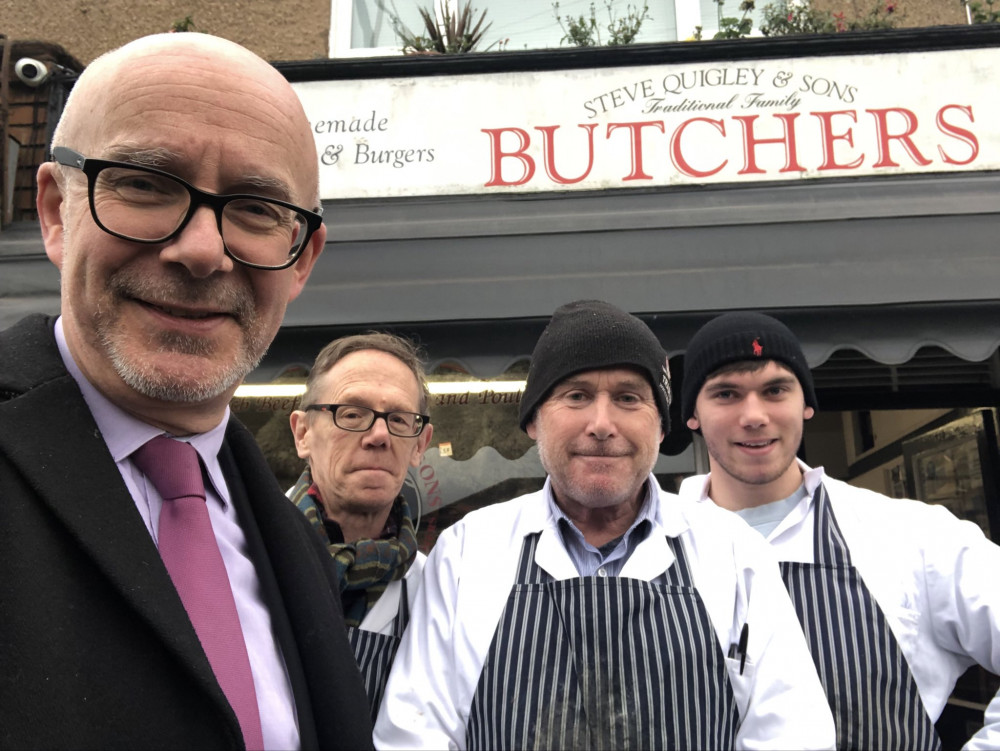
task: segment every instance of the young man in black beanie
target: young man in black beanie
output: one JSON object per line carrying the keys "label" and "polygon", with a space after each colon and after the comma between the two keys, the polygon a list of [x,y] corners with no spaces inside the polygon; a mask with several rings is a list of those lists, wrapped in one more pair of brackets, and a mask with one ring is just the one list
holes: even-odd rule
{"label": "young man in black beanie", "polygon": [[[756,313],[728,313],[710,321],[694,336],[685,355],[681,413],[688,427],[701,433],[709,454],[710,474],[687,479],[680,489],[681,498],[713,503],[735,512],[767,539],[781,562],[782,574],[805,633],[836,721],[838,749],[940,749],[934,726],[959,676],[976,661],[992,672],[1000,672],[1000,590],[994,580],[1000,568],[1000,548],[988,541],[975,523],[960,521],[943,507],[891,498],[838,481],[796,459],[805,423],[818,408],[811,375],[799,343],[790,330],[774,318]],[[1000,696],[987,708],[986,723],[965,748],[1000,748]]]}
{"label": "young man in black beanie", "polygon": [[682,505],[674,495],[661,492],[651,472],[668,425],[671,392],[666,353],[643,321],[602,301],[581,301],[558,308],[536,345],[521,404],[521,427],[536,441],[548,477],[543,490],[471,513],[442,534],[431,553],[376,724],[375,743],[378,748],[818,748],[832,745],[835,730],[803,638],[769,550],[741,521],[712,506]]}

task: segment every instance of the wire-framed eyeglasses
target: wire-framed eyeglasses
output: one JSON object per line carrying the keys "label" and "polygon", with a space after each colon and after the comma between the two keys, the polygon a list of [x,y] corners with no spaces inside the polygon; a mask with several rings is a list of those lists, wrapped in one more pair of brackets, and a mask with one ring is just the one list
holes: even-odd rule
{"label": "wire-framed eyeglasses", "polygon": [[316,410],[330,413],[336,426],[344,430],[354,432],[365,432],[373,426],[376,419],[383,418],[390,434],[400,437],[418,437],[429,422],[429,416],[424,414],[402,411],[381,412],[367,407],[345,404],[312,404],[305,407],[305,411]]}
{"label": "wire-framed eyeglasses", "polygon": [[314,212],[280,200],[249,194],[215,194],[200,190],[175,175],[152,167],[122,162],[88,158],[65,146],[52,149],[53,160],[62,165],[82,170],[88,179],[89,204],[94,221],[105,232],[121,239],[150,244],[166,242],[180,233],[200,206],[207,205],[214,210],[226,254],[236,262],[256,269],[277,270],[288,268],[295,263],[322,222],[321,210]]}

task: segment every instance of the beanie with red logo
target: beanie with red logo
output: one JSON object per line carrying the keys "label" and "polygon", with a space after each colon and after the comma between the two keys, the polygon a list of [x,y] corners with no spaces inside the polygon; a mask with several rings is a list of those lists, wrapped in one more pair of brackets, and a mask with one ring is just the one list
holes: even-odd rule
{"label": "beanie with red logo", "polygon": [[767,315],[754,312],[730,312],[713,319],[706,324],[693,336],[684,356],[684,368],[681,386],[681,407],[682,419],[685,423],[693,415],[698,394],[705,382],[720,368],[733,363],[745,361],[776,361],[786,366],[795,374],[803,389],[806,405],[818,409],[811,372],[797,338],[783,323]]}

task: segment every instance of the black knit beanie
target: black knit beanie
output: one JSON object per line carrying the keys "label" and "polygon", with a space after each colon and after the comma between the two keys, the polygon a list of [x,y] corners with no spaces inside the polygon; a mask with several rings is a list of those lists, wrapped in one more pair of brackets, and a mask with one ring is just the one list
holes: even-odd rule
{"label": "black knit beanie", "polygon": [[684,356],[684,369],[681,387],[681,419],[686,423],[693,415],[698,394],[706,380],[721,367],[738,361],[773,360],[786,366],[795,374],[803,389],[806,405],[818,409],[811,372],[797,338],[783,323],[769,316],[753,312],[734,312],[724,314],[708,322],[693,336]]}
{"label": "black knit beanie", "polygon": [[620,367],[633,367],[646,375],[651,385],[664,432],[669,432],[669,408],[671,401],[669,364],[666,353],[649,327],[638,318],[608,303],[597,300],[581,300],[558,307],[539,339],[532,354],[526,386],[520,404],[520,427],[524,430],[533,417],[536,410],[557,384],[573,374],[587,370]]}

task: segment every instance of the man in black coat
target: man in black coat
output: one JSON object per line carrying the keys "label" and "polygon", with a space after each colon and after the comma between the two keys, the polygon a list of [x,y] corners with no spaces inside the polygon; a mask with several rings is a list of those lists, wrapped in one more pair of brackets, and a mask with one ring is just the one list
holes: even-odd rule
{"label": "man in black coat", "polygon": [[[241,380],[258,362],[276,333],[288,302],[300,292],[326,240],[319,213],[317,161],[308,122],[291,87],[271,66],[245,49],[222,39],[192,33],[146,37],[98,59],[80,77],[53,138],[53,159],[38,170],[38,209],[47,255],[61,271],[61,317],[31,317],[0,334],[0,748],[360,748],[372,745],[366,697],[347,639],[330,558],[300,513],[284,498],[251,436],[228,412],[228,403]],[[212,648],[222,624],[195,614],[182,581],[161,555],[165,522],[158,511],[176,502],[137,458],[139,448],[163,439],[191,454],[207,511],[208,540],[233,597],[232,625],[246,678],[235,701]]]}

